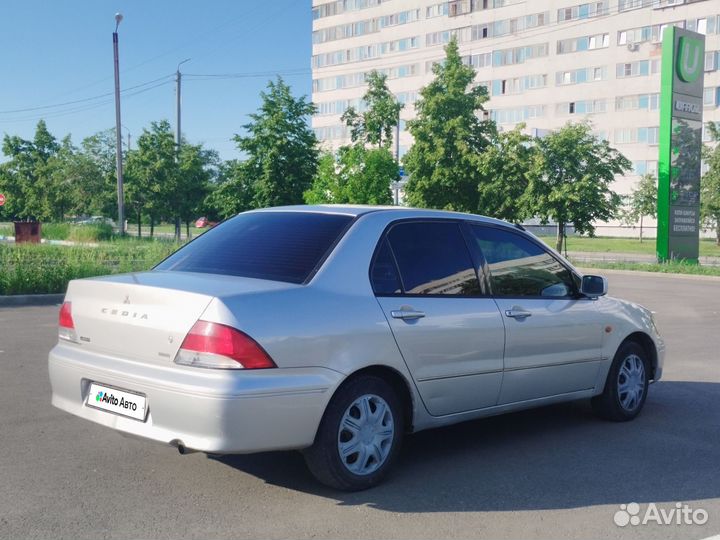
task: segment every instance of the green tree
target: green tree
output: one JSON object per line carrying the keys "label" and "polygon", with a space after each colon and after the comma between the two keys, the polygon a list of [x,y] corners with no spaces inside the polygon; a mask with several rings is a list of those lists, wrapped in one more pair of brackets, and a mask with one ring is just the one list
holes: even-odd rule
{"label": "green tree", "polygon": [[630,161],[604,141],[593,135],[590,123],[569,123],[557,131],[537,140],[538,156],[537,169],[530,180],[524,199],[528,213],[540,217],[545,224],[550,218],[557,223],[557,236],[556,249],[560,251],[565,237],[567,224],[572,223],[576,231],[582,234],[594,235],[594,220],[611,220],[616,214],[622,198],[610,188],[616,175],[621,175],[631,169]]}
{"label": "green tree", "polygon": [[84,171],[76,167],[79,163],[77,150],[73,145],[69,134],[61,141],[57,152],[49,158],[47,166],[49,177],[49,181],[47,185],[48,193],[48,199],[52,201],[51,212],[51,218],[58,223],[64,221],[67,213],[72,213],[79,207],[85,206],[80,198],[80,187],[85,179],[78,174]]}
{"label": "green tree", "polygon": [[190,222],[197,218],[204,208],[203,203],[210,191],[213,180],[218,174],[219,157],[216,151],[203,148],[203,145],[194,145],[184,142],[181,147],[179,158],[179,165],[175,213],[186,225],[186,236],[190,238]]}
{"label": "green tree", "polygon": [[83,213],[117,217],[117,184],[115,155],[116,149],[115,128],[101,131],[83,139],[79,152],[77,167],[86,170],[80,187],[81,193],[78,198],[86,203]]}
{"label": "green tree", "polygon": [[192,145],[184,141],[178,154],[172,128],[167,120],[152,123],[137,139],[137,148],[128,153],[126,171],[127,180],[126,201],[127,205],[132,208],[138,223],[139,235],[143,213],[150,215],[151,228],[159,217],[171,218],[176,224],[175,230],[176,238],[180,237],[180,224],[184,222],[188,231],[190,222],[199,210],[209,190],[209,184],[215,173],[217,154],[198,145]]}
{"label": "green tree", "polygon": [[523,196],[536,169],[537,151],[532,137],[523,133],[525,125],[521,124],[511,131],[497,132],[492,139],[491,143],[479,156],[479,168],[481,172],[481,181],[478,185],[479,201],[475,212],[511,222],[519,222],[528,217],[526,208],[523,204]]}
{"label": "green tree", "polygon": [[126,180],[125,199],[126,205],[132,209],[138,224],[138,235],[141,231],[142,215],[146,212],[151,218],[152,225],[163,216],[177,216],[173,211],[176,206],[179,175],[175,140],[169,122],[164,120],[159,122],[152,122],[149,128],[144,129],[141,135],[137,138],[136,149],[129,152],[127,156],[125,175]]}
{"label": "green tree", "polygon": [[358,113],[353,107],[349,107],[341,117],[342,121],[351,129],[351,142],[389,148],[393,140],[393,131],[398,125],[400,112],[403,107],[389,90],[386,83],[387,75],[373,70],[367,76],[368,89],[363,97],[366,112]]}
{"label": "green tree", "polygon": [[205,200],[205,213],[212,219],[225,219],[238,213],[255,208],[255,197],[254,182],[243,163],[236,160],[229,160],[220,164],[215,182],[211,183],[211,188]]}
{"label": "green tree", "polygon": [[251,122],[243,126],[246,133],[242,135],[235,135],[234,139],[239,150],[248,156],[244,166],[245,172],[249,174],[255,187],[255,205],[262,207],[296,204],[302,204],[304,192],[310,188],[317,166],[318,153],[316,137],[307,120],[316,110],[315,106],[304,97],[296,98],[292,95],[290,87],[279,77],[276,81],[270,81],[265,92],[261,93],[262,104],[257,112],[250,115]]}
{"label": "green tree", "polygon": [[714,142],[714,146],[705,146],[703,152],[703,156],[708,168],[707,172],[701,177],[700,210],[700,217],[704,227],[715,228],[716,234],[716,243],[720,246],[720,143],[720,130],[715,122],[708,122],[706,126]]}
{"label": "green tree", "polygon": [[5,194],[7,199],[5,211],[8,216],[24,220],[45,220],[53,216],[55,204],[53,197],[58,192],[52,189],[53,176],[52,171],[53,167],[52,160],[61,148],[55,137],[48,130],[45,123],[42,119],[37,125],[33,140],[26,140],[16,136],[5,135],[2,147],[3,154],[9,159],[0,166],[0,190]]}
{"label": "green tree", "polygon": [[434,80],[420,91],[420,98],[416,103],[417,117],[407,123],[415,143],[404,157],[403,163],[411,178],[405,187],[406,199],[414,206],[474,212],[480,206],[478,186],[483,180],[483,175],[479,162],[479,156],[488,146],[495,130],[493,122],[482,119],[488,95],[485,87],[474,84],[475,70],[462,62],[456,40],[452,39],[445,49],[446,56],[444,62],[433,65]]}
{"label": "green tree", "polygon": [[623,213],[623,218],[625,222],[634,225],[639,221],[639,237],[641,243],[643,240],[643,221],[645,216],[653,217],[654,219],[657,215],[657,204],[658,182],[654,175],[650,174],[645,174],[640,179],[629,195],[626,198],[626,207]]}
{"label": "green tree", "polygon": [[318,162],[318,167],[311,188],[304,193],[304,199],[307,204],[339,204],[345,202],[344,198],[343,189],[338,172],[339,167],[337,163],[335,154],[331,152],[326,152],[320,155]]}
{"label": "green tree", "polygon": [[309,204],[323,204],[327,203],[383,205],[392,203],[392,195],[389,184],[398,178],[398,165],[388,148],[372,148],[368,149],[361,145],[352,145],[339,148],[337,160],[333,154],[326,154],[321,157],[317,173],[312,188],[305,193],[305,201]]}
{"label": "green tree", "polygon": [[392,196],[390,188],[390,183],[398,178],[398,165],[388,148],[376,148],[368,149],[362,146],[355,145],[348,147],[342,148],[340,152],[340,175],[343,186],[343,202],[351,204],[361,204],[380,205],[392,203]]}

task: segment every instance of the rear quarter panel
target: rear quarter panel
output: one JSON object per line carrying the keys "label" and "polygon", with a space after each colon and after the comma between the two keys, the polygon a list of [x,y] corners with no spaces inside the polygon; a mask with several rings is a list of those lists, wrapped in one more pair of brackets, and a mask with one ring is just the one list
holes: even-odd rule
{"label": "rear quarter panel", "polygon": [[[212,300],[201,318],[236,327],[254,338],[281,368],[322,367],[337,371],[346,377],[366,367],[380,365],[389,367],[404,377],[412,396],[415,415],[426,412],[419,399],[416,389],[384,315],[373,293],[369,279],[369,266],[378,238],[395,212],[379,212],[361,216],[343,237],[317,273],[307,285],[288,290],[221,296]],[[328,402],[335,389],[327,394]]]}

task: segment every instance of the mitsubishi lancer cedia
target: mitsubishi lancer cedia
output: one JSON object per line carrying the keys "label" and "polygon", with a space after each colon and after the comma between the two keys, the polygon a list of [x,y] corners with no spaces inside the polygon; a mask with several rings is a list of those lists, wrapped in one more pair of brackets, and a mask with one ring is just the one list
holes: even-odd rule
{"label": "mitsubishi lancer cedia", "polygon": [[582,274],[522,227],[484,217],[450,212],[388,207],[338,206],[297,206],[246,212],[229,219],[178,250],[151,271],[71,281],[59,313],[59,342],[48,355],[53,404],[65,411],[122,432],[172,445],[180,450],[218,454],[300,449],[312,473],[326,485],[345,490],[365,489],[380,482],[396,460],[404,434],[486,416],[589,397],[596,412],[608,419],[621,422],[636,417],[646,401],[649,384],[661,378],[664,350],[650,311],[636,304],[609,297],[605,278]]}

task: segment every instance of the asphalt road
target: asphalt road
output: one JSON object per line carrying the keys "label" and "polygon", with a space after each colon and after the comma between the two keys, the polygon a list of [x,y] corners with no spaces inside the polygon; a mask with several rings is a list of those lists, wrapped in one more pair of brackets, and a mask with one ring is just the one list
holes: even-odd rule
{"label": "asphalt road", "polygon": [[[387,483],[373,490],[352,494],[338,493],[316,485],[299,455],[294,452],[212,458],[199,454],[181,456],[169,447],[125,437],[51,408],[46,356],[56,339],[56,307],[9,308],[0,310],[0,538],[288,538],[658,538],[705,538],[720,531],[720,280],[608,272],[612,294],[643,303],[654,310],[668,346],[664,381],[652,386],[643,414],[632,423],[614,424],[595,419],[584,402],[555,406],[412,435],[406,441],[398,468]],[[642,515],[650,502],[669,512],[679,501],[709,513],[706,525],[615,525],[613,517],[623,503],[640,502]]]}

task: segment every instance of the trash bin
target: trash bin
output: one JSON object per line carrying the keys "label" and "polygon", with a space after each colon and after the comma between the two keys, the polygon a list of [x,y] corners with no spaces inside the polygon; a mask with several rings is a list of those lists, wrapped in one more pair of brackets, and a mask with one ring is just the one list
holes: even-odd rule
{"label": "trash bin", "polygon": [[41,239],[41,222],[14,222],[15,234],[15,243],[40,243]]}

